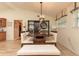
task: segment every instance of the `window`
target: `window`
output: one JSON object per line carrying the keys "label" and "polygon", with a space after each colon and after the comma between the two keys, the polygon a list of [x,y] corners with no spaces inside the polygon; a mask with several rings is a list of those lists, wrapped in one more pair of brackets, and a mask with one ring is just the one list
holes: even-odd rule
{"label": "window", "polygon": [[58,29],[59,28],[64,28],[66,25],[66,17],[63,17],[57,20]]}
{"label": "window", "polygon": [[75,27],[79,27],[79,10],[77,10],[73,12],[73,14],[75,17]]}

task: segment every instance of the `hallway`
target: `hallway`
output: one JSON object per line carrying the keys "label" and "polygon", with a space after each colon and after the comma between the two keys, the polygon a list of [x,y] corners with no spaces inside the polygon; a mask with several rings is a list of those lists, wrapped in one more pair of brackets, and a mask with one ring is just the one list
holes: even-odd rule
{"label": "hallway", "polygon": [[[0,55],[12,55],[16,56],[17,52],[21,49],[21,44],[34,43],[34,44],[38,43],[42,44],[43,43],[53,43],[57,44],[57,50],[58,48],[61,52],[61,56],[72,56],[79,55],[79,2],[49,2],[51,3],[47,2],[13,2],[15,3],[11,2],[6,2],[4,3],[0,2],[0,16],[1,14],[0,21]],[[39,40],[38,39],[38,38],[42,38],[40,37],[47,39]],[[29,38],[35,39],[37,40],[32,40]],[[5,20],[3,22],[3,19],[7,19]],[[42,48],[45,50],[48,48],[48,46],[46,49]],[[55,48],[51,49],[52,50]],[[43,49],[42,51],[44,52]],[[19,38],[20,40],[18,40]],[[21,40],[21,42],[19,41]],[[4,41],[5,40],[7,41]],[[16,41],[13,41],[14,40]],[[52,48],[52,45],[51,46]],[[26,49],[25,50],[26,52]]]}

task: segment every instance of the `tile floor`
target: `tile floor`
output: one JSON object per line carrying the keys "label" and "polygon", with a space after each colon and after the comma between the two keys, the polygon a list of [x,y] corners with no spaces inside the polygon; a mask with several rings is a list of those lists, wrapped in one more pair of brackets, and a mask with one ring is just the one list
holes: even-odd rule
{"label": "tile floor", "polygon": [[[21,45],[20,40],[16,40],[18,41],[1,41],[0,44],[0,56],[16,56],[16,52],[21,48]],[[57,44],[58,49],[61,51],[61,56],[71,56],[75,55],[75,54],[63,46],[59,44]]]}

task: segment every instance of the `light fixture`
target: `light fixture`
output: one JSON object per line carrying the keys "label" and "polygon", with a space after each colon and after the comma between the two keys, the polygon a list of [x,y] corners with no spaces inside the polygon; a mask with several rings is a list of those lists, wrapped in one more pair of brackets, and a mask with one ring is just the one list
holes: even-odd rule
{"label": "light fixture", "polygon": [[44,16],[43,13],[43,2],[40,2],[40,11],[39,20],[42,21],[46,18]]}

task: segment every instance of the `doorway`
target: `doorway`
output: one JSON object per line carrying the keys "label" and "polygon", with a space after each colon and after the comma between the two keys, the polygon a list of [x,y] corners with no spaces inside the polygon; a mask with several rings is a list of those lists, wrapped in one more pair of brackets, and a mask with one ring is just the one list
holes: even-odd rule
{"label": "doorway", "polygon": [[14,40],[20,40],[21,36],[22,26],[22,20],[14,20]]}

